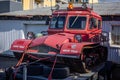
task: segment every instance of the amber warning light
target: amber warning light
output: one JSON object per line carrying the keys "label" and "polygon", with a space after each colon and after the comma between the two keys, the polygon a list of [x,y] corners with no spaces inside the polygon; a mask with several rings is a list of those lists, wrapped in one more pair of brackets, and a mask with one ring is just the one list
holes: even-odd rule
{"label": "amber warning light", "polygon": [[69,2],[68,9],[73,9],[73,5],[74,4],[70,3]]}

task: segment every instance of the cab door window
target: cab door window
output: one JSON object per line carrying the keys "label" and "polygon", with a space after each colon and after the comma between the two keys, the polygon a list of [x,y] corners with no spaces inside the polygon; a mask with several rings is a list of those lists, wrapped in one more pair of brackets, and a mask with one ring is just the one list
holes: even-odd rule
{"label": "cab door window", "polygon": [[53,18],[51,20],[50,28],[53,29],[63,29],[65,22],[65,18],[66,20],[65,16],[53,16]]}
{"label": "cab door window", "polygon": [[102,21],[100,20],[98,20],[98,29],[101,29]]}
{"label": "cab door window", "polygon": [[95,18],[91,18],[90,21],[90,29],[94,29],[98,27],[98,20]]}

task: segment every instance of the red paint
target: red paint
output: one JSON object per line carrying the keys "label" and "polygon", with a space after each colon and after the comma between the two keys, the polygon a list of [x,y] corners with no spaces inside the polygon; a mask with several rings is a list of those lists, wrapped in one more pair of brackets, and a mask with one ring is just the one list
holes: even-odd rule
{"label": "red paint", "polygon": [[[91,42],[93,37],[98,37],[97,34],[98,36],[101,32],[101,27],[99,30],[98,28],[90,29],[90,19],[93,18],[97,19],[98,20],[102,21],[102,19],[97,13],[93,12],[90,8],[84,9],[80,7],[77,7],[71,10],[61,10],[55,11],[53,12],[52,17],[57,16],[57,17],[61,16],[65,16],[65,21],[62,29],[53,29],[49,28],[48,31],[48,36],[45,36],[34,39],[31,43],[31,40],[18,40],[14,41],[11,47],[11,50],[17,50],[24,51],[25,49],[26,48],[14,47],[15,45],[20,46],[24,46],[24,47],[26,46],[33,47],[41,45],[46,45],[56,49],[60,50],[60,54],[78,55],[80,55],[82,52],[82,48],[83,50],[84,46],[94,44],[99,42],[99,40]],[[69,18],[72,16],[77,16],[84,17],[86,18],[85,27],[84,29],[71,29],[67,27],[68,25]],[[74,37],[76,34],[81,35],[82,39],[82,42],[79,43]],[[57,54],[54,52],[47,52],[50,54]],[[59,49],[58,47],[59,45]]]}
{"label": "red paint", "polygon": [[17,51],[24,52],[28,47],[32,40],[29,40],[22,39],[18,40],[15,40],[11,46],[11,50],[13,51]]}
{"label": "red paint", "polygon": [[62,46],[60,52],[60,54],[73,55],[80,55],[82,51],[85,46],[94,44],[95,43],[85,42],[83,43],[67,43]]}
{"label": "red paint", "polygon": [[44,43],[45,44],[52,47],[57,49],[57,46],[56,45],[62,46],[64,43],[68,43],[70,38],[71,39],[72,39],[74,35],[70,34],[72,35],[70,35],[66,33],[57,33],[59,34],[55,34],[48,36]]}
{"label": "red paint", "polygon": [[46,40],[48,36],[42,36],[44,37],[39,37],[35,39],[31,42],[30,47],[32,47],[44,44],[45,39]]}

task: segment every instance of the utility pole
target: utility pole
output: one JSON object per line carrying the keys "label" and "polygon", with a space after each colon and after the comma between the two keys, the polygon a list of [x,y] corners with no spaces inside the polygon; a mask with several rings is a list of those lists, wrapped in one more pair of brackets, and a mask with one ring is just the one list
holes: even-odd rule
{"label": "utility pole", "polygon": [[93,0],[92,1],[92,11],[93,9]]}
{"label": "utility pole", "polygon": [[52,0],[50,0],[51,2],[51,12],[53,12],[52,5]]}

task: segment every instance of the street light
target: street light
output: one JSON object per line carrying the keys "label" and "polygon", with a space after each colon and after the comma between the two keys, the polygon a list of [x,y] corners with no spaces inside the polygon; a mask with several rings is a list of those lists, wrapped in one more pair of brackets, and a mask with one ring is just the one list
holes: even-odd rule
{"label": "street light", "polygon": [[86,5],[88,2],[88,0],[81,0],[82,4],[82,8],[85,9],[87,8],[87,5]]}

